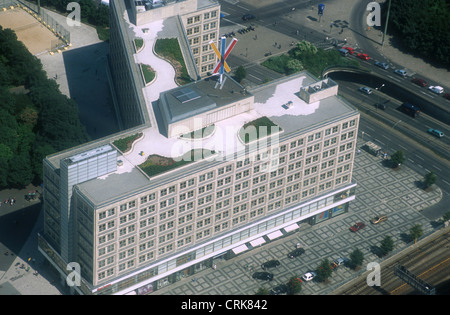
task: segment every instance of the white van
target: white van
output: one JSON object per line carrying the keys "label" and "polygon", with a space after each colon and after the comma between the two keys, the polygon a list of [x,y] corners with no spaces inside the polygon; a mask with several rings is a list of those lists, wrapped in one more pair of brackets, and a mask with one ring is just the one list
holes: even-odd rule
{"label": "white van", "polygon": [[443,87],[439,86],[429,86],[429,90],[437,94],[442,94],[444,91]]}

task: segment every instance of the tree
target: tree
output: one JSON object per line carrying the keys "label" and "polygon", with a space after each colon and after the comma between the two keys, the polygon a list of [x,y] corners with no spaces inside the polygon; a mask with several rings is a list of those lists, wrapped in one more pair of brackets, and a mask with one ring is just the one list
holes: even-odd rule
{"label": "tree", "polygon": [[269,295],[269,293],[268,289],[261,287],[260,286],[255,294],[256,295]]}
{"label": "tree", "polygon": [[405,160],[405,156],[403,151],[402,150],[398,150],[400,151],[397,151],[392,155],[390,161],[391,159],[391,166],[394,168],[396,168],[400,166]]}
{"label": "tree", "polygon": [[242,66],[240,66],[236,69],[234,78],[240,83],[245,78],[247,74],[246,69]]}
{"label": "tree", "polygon": [[450,220],[450,211],[447,211],[442,217],[443,221],[445,221]]}
{"label": "tree", "polygon": [[349,265],[352,269],[356,269],[357,267],[361,266],[363,261],[364,257],[363,253],[358,249],[355,249],[351,254],[350,252],[349,259],[350,257]]}
{"label": "tree", "polygon": [[393,240],[391,236],[386,236],[381,242],[380,247],[381,253],[384,257],[386,255],[393,250],[394,246],[394,244]]}
{"label": "tree", "polygon": [[287,283],[287,294],[292,295],[300,292],[301,291],[301,287],[302,281],[299,277],[295,277],[290,278],[288,282]]}
{"label": "tree", "polygon": [[317,269],[317,277],[320,282],[324,282],[325,281],[332,275],[332,271],[330,263],[328,259],[323,259]]}
{"label": "tree", "polygon": [[422,236],[423,235],[423,231],[422,226],[421,224],[415,224],[410,230],[409,236],[413,239],[414,239],[414,243],[416,243],[418,238]]}
{"label": "tree", "polygon": [[286,73],[289,74],[295,73],[303,70],[304,69],[303,65],[300,60],[295,59],[291,59],[287,62],[286,67]]}
{"label": "tree", "polygon": [[430,173],[425,174],[423,182],[425,186],[425,190],[426,189],[430,187],[435,183],[437,179],[437,175],[432,171],[428,172]]}

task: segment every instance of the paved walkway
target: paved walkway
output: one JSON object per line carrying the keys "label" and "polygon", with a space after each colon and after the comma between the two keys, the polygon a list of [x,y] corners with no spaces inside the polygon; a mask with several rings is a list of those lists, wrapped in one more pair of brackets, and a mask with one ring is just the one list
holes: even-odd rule
{"label": "paved walkway", "polygon": [[[428,193],[417,187],[416,182],[422,180],[422,176],[410,169],[405,167],[398,171],[382,166],[382,159],[361,150],[360,154],[356,156],[353,180],[358,182],[356,200],[350,203],[349,212],[330,220],[311,226],[303,223],[297,232],[266,244],[257,249],[244,253],[228,261],[224,260],[215,262],[217,266],[216,270],[208,269],[152,293],[156,295],[254,295],[260,286],[269,289],[279,284],[285,283],[294,275],[299,276],[310,270],[314,270],[325,257],[331,260],[341,257],[347,257],[356,247],[364,253],[364,264],[382,261],[375,253],[382,239],[388,234],[393,238],[395,245],[394,252],[407,248],[409,241],[407,235],[414,224],[421,224],[425,235],[435,231],[435,226],[419,211],[436,203],[441,199],[441,190],[437,188]],[[356,277],[366,268],[357,273],[346,267],[342,267],[333,274],[329,283],[325,285],[314,281],[303,284],[301,294],[307,295],[316,294],[325,294]],[[251,276],[254,271],[263,271],[259,266],[264,262],[271,259],[278,259],[282,264],[271,272],[275,274],[273,282],[254,280]],[[299,242],[307,252],[296,259],[287,259],[287,253],[293,250]],[[388,220],[378,225],[369,224],[369,220],[379,214],[387,214]],[[367,227],[355,233],[349,231],[349,226],[360,221],[365,222]],[[252,266],[252,270],[247,270],[246,265]],[[357,147],[363,145],[360,140]]]}

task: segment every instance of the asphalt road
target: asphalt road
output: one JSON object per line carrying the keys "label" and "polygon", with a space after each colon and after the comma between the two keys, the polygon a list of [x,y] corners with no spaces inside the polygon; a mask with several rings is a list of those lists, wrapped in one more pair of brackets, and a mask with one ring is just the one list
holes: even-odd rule
{"label": "asphalt road", "polygon": [[[422,211],[422,213],[431,220],[437,219],[450,209],[450,169],[449,165],[450,151],[442,151],[440,156],[434,152],[439,146],[439,139],[431,137],[424,131],[420,121],[418,122],[399,111],[394,106],[390,107],[385,111],[373,109],[374,99],[366,96],[360,92],[354,93],[358,86],[353,83],[345,82],[338,82],[340,85],[340,95],[346,98],[360,110],[361,118],[359,129],[359,136],[368,141],[372,141],[382,147],[389,155],[398,150],[402,150],[405,154],[406,160],[403,165],[414,170],[419,174],[423,176],[430,171],[433,171],[438,177],[436,185],[440,187],[443,194],[441,202]],[[418,117],[422,122],[429,122],[430,118],[425,115]]]}

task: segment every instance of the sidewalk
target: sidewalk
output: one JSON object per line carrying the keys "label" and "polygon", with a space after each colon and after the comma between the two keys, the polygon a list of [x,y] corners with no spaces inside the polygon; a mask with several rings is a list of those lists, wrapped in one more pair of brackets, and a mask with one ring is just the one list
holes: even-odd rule
{"label": "sidewalk", "polygon": [[[37,239],[37,233],[43,229],[43,214],[41,210],[41,202],[39,201],[40,191],[40,187],[34,187],[30,185],[25,189],[20,190],[14,189],[9,189],[0,191],[0,196],[2,203],[0,210],[0,221],[2,227],[0,237],[0,295],[58,295],[62,293],[53,285],[58,277],[51,272],[48,264],[38,250]],[[36,200],[30,201],[26,201],[24,197],[30,190],[37,190]],[[12,206],[9,204],[4,205],[4,199],[15,197],[16,203]]]}

